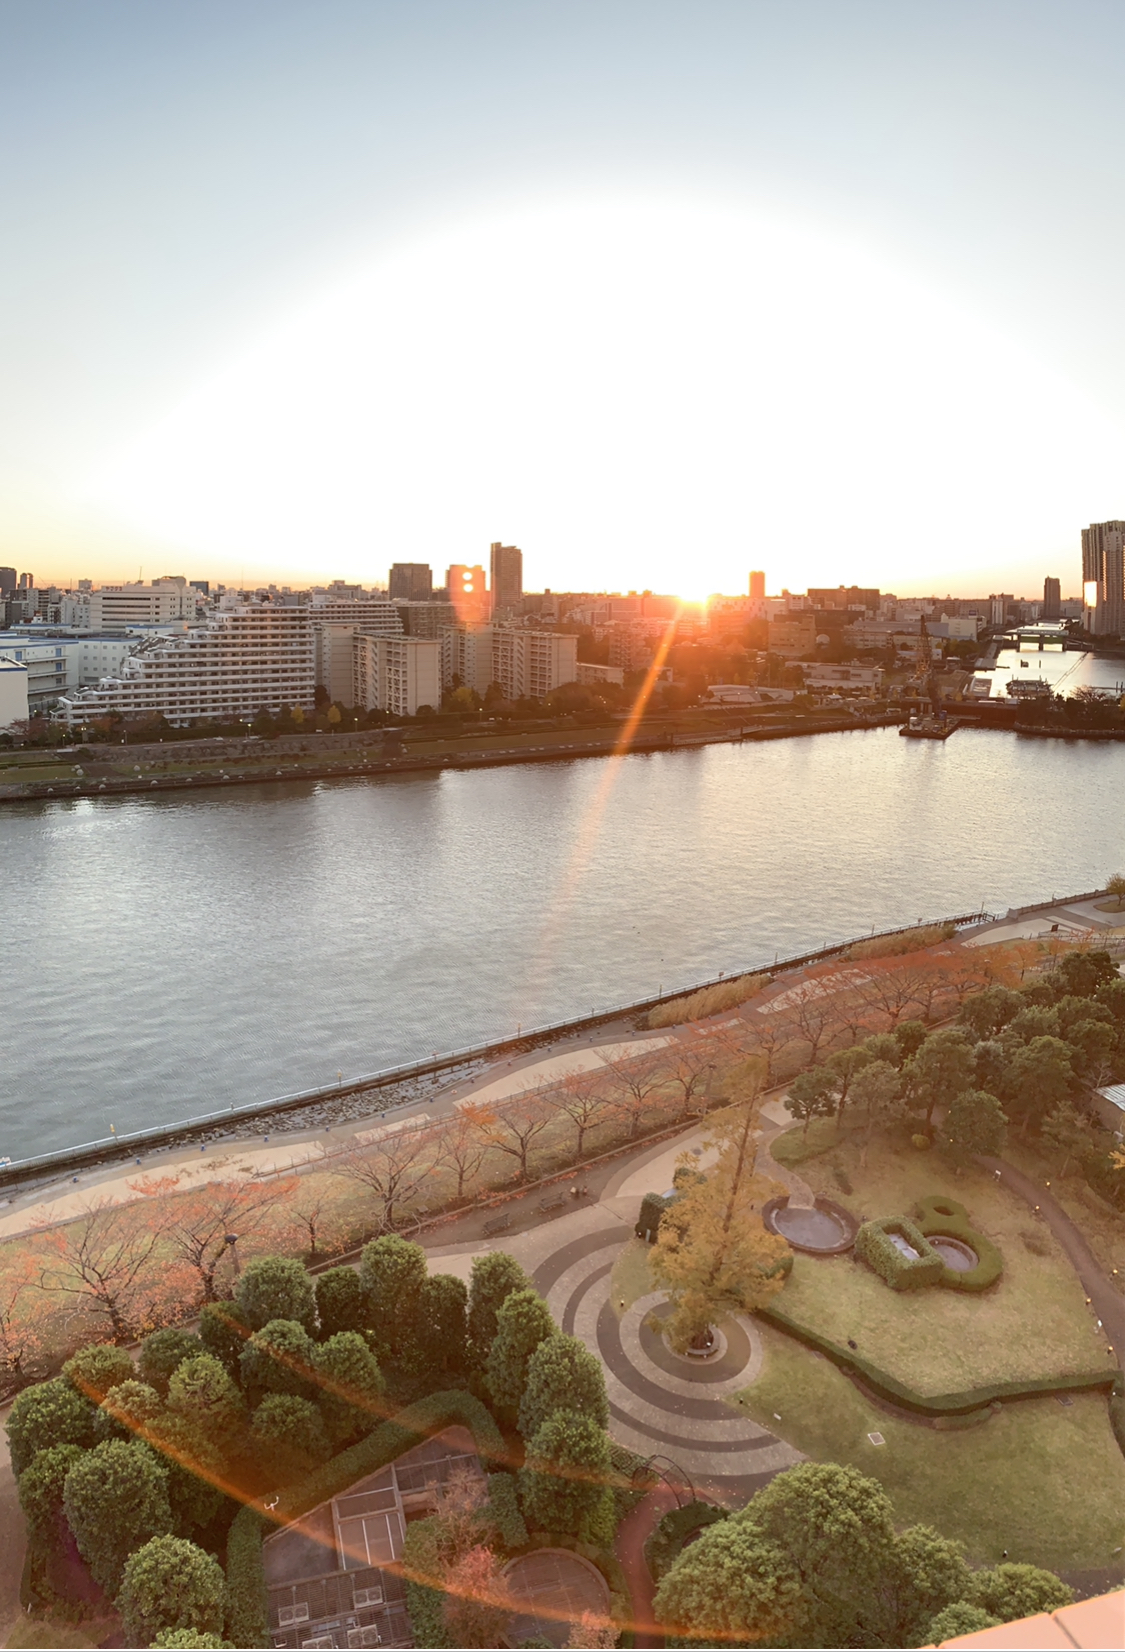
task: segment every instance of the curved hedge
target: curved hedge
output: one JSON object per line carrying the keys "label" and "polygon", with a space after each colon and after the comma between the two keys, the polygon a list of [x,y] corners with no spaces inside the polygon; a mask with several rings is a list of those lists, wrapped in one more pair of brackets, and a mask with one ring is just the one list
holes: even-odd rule
{"label": "curved hedge", "polygon": [[651,1533],[644,1546],[645,1560],[654,1583],[659,1584],[663,1577],[675,1562],[689,1538],[695,1533],[727,1517],[727,1510],[694,1498],[689,1503],[666,1512]]}
{"label": "curved hedge", "polygon": [[[855,1238],[855,1254],[877,1273],[891,1289],[898,1291],[916,1290],[937,1283],[945,1266],[937,1252],[931,1247],[918,1227],[907,1217],[891,1217],[863,1223]],[[919,1254],[913,1257],[905,1255],[893,1242],[891,1235],[898,1235]]]}
{"label": "curved hedge", "polygon": [[980,1292],[994,1284],[1003,1271],[1003,1257],[997,1246],[972,1225],[966,1208],[956,1200],[944,1195],[930,1195],[916,1206],[917,1227],[925,1237],[944,1235],[957,1239],[970,1246],[978,1254],[978,1264],[970,1270],[960,1271],[945,1266],[937,1282],[943,1287],[970,1292]]}
{"label": "curved hedge", "polygon": [[756,1316],[811,1348],[823,1354],[847,1374],[856,1376],[878,1397],[919,1415],[938,1418],[965,1415],[991,1405],[994,1401],[1027,1398],[1058,1393],[1091,1390],[1114,1391],[1121,1372],[1115,1367],[1071,1375],[993,1384],[938,1396],[922,1396],[854,1351],[837,1343],[793,1319],[781,1309],[769,1304],[756,1310]]}

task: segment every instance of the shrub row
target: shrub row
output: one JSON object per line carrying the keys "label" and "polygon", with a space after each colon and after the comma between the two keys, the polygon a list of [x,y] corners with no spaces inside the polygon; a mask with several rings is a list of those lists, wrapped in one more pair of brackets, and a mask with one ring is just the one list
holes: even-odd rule
{"label": "shrub row", "polygon": [[266,1523],[256,1509],[248,1506],[242,1508],[233,1521],[227,1537],[227,1638],[238,1648],[258,1648],[270,1645],[267,1591],[263,1561],[262,1544]]}
{"label": "shrub row", "polygon": [[489,1498],[484,1512],[494,1531],[500,1546],[507,1550],[515,1550],[525,1547],[529,1541],[527,1529],[519,1506],[516,1481],[512,1474],[504,1472],[490,1473],[488,1479]]}
{"label": "shrub row", "polygon": [[674,1563],[690,1537],[710,1525],[726,1517],[726,1510],[694,1498],[689,1504],[667,1511],[647,1539],[644,1552],[647,1565],[654,1582],[658,1584]]}
{"label": "shrub row", "polygon": [[[937,1283],[945,1266],[937,1252],[930,1246],[920,1230],[909,1218],[891,1217],[868,1222],[861,1226],[856,1236],[855,1253],[877,1273],[891,1289],[898,1291],[915,1290]],[[906,1256],[893,1242],[891,1235],[898,1235],[918,1253],[915,1257]]]}
{"label": "shrub row", "polygon": [[935,945],[952,937],[956,930],[956,924],[948,923],[921,927],[856,943],[843,952],[843,958],[851,961],[903,955]]}
{"label": "shrub row", "polygon": [[922,1396],[856,1352],[835,1342],[792,1318],[782,1310],[770,1304],[756,1310],[758,1317],[811,1348],[822,1353],[847,1374],[854,1374],[880,1398],[922,1416],[947,1417],[966,1414],[990,1405],[995,1400],[1011,1400],[1058,1393],[1100,1390],[1108,1392],[1114,1389],[1119,1373],[1113,1368],[1068,1375],[996,1384],[934,1396]]}
{"label": "shrub row", "polygon": [[920,1202],[916,1209],[917,1226],[924,1236],[947,1235],[969,1245],[978,1255],[978,1262],[975,1268],[962,1272],[945,1266],[938,1281],[941,1286],[967,1292],[980,1292],[994,1284],[1003,1272],[1002,1252],[988,1238],[973,1227],[965,1208],[958,1201],[936,1194]]}
{"label": "shrub row", "polygon": [[647,1025],[651,1030],[702,1019],[736,1007],[757,995],[772,979],[767,973],[737,977],[700,989],[693,993],[657,1006],[647,1014]]}

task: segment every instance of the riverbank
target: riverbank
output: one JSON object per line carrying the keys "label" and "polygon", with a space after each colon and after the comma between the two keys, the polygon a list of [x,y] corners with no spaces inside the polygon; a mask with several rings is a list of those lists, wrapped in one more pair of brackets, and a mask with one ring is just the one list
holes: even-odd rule
{"label": "riverbank", "polygon": [[411,749],[390,754],[373,732],[357,747],[356,737],[320,736],[275,743],[259,740],[217,741],[215,756],[201,757],[194,741],[187,764],[178,760],[177,744],[82,748],[82,754],[15,753],[0,771],[0,802],[160,793],[236,785],[384,776],[451,770],[464,770],[689,749],[715,744],[776,740],[815,734],[891,726],[903,721],[899,711],[860,716],[837,713],[752,716],[749,709],[740,715],[723,714],[720,727],[708,726],[708,720],[684,717],[650,732],[642,726],[626,740],[619,728],[600,729],[586,737],[574,729],[411,739]]}

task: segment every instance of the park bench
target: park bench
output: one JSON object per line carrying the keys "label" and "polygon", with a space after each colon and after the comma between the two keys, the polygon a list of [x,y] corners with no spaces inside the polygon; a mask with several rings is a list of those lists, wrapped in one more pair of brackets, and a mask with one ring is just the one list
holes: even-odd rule
{"label": "park bench", "polygon": [[540,1212],[545,1213],[562,1208],[568,1203],[569,1196],[566,1190],[561,1189],[546,1196],[539,1201],[538,1207]]}
{"label": "park bench", "polygon": [[507,1210],[489,1219],[483,1226],[483,1235],[491,1236],[504,1231],[510,1227],[512,1219],[511,1211]]}

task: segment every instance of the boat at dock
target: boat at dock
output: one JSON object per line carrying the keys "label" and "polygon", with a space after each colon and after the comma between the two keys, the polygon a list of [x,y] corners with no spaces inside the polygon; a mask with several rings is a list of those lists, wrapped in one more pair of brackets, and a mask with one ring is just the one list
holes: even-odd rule
{"label": "boat at dock", "polygon": [[960,725],[958,720],[942,716],[912,716],[908,722],[902,725],[899,730],[900,735],[908,738],[946,740]]}

